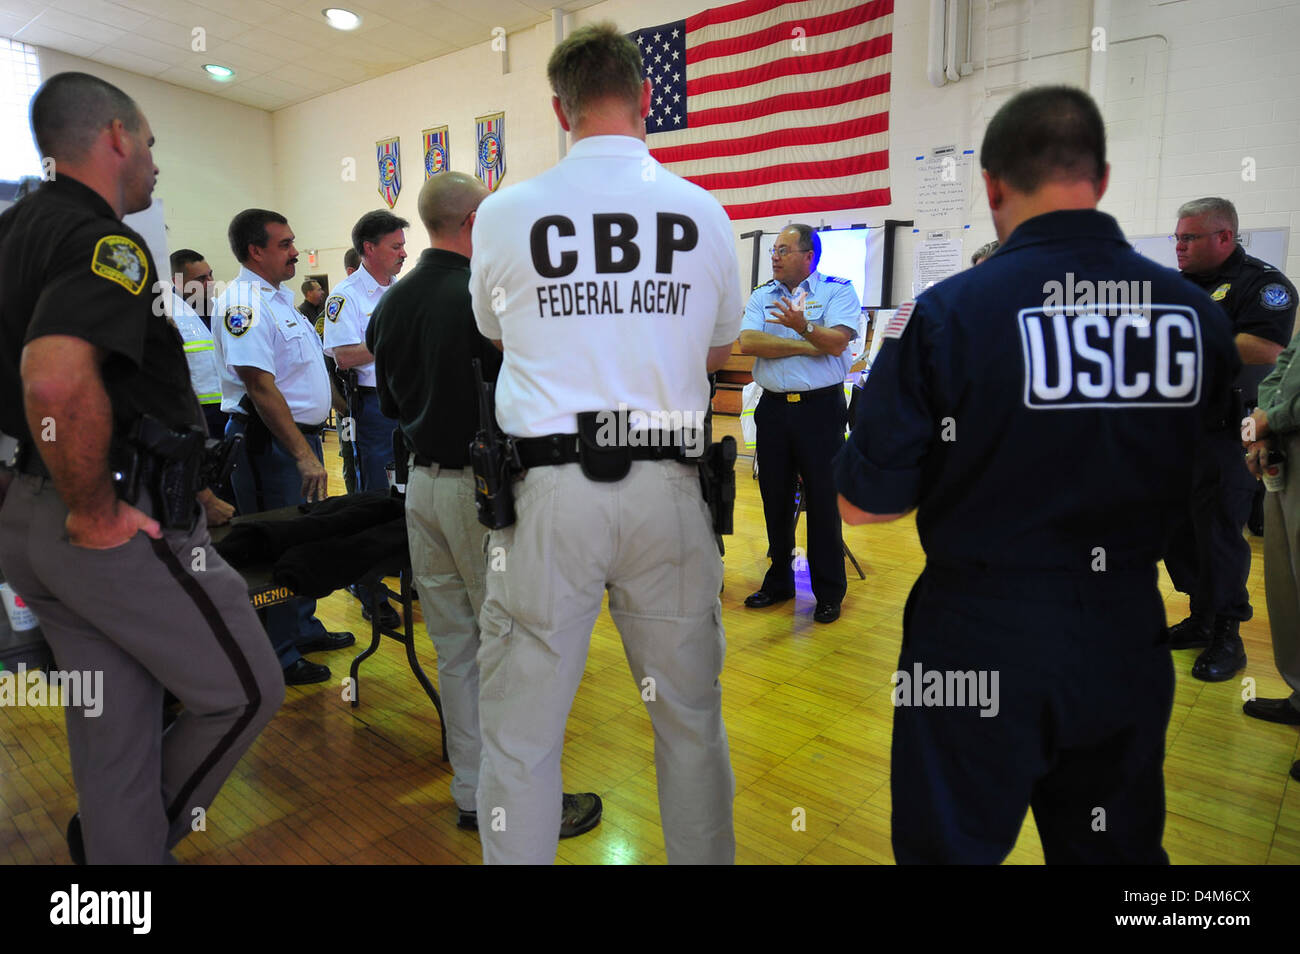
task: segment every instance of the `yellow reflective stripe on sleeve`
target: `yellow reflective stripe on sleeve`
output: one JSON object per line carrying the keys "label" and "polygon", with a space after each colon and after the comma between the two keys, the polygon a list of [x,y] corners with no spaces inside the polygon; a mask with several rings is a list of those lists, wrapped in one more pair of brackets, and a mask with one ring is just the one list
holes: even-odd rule
{"label": "yellow reflective stripe on sleeve", "polygon": [[219,391],[214,393],[198,394],[197,396],[201,404],[211,404],[220,402],[222,399],[222,395]]}
{"label": "yellow reflective stripe on sleeve", "polygon": [[214,350],[214,344],[212,340],[207,341],[191,342],[185,342],[183,346],[186,353],[194,353]]}

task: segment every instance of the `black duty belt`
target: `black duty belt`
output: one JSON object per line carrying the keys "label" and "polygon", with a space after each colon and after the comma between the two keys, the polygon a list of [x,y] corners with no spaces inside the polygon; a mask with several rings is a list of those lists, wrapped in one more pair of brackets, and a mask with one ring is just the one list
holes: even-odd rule
{"label": "black duty belt", "polygon": [[[294,421],[295,427],[303,434],[307,436],[319,436],[325,428],[325,424],[309,425]],[[229,412],[231,417],[238,418],[248,423],[251,416],[240,411]]]}
{"label": "black duty belt", "polygon": [[377,393],[377,388],[373,386],[361,386],[359,385],[354,388],[357,394],[365,395]]}
{"label": "black duty belt", "polygon": [[423,467],[439,466],[440,471],[462,471],[463,465],[452,466],[442,465],[434,459],[424,455],[414,454],[413,459],[416,466]]}
{"label": "black duty belt", "polygon": [[837,391],[842,391],[842,382],[821,388],[805,391],[792,391],[786,392],[764,391],[764,395],[771,394],[775,400],[783,400],[788,403],[798,403],[804,400],[819,397]]}
{"label": "black duty belt", "polygon": [[[555,434],[537,438],[514,438],[513,443],[518,455],[520,465],[523,469],[580,462],[579,435],[575,434]],[[630,446],[626,448],[631,460],[681,460],[685,456],[684,449],[678,444],[673,443],[670,435],[659,433],[646,435],[648,446]]]}

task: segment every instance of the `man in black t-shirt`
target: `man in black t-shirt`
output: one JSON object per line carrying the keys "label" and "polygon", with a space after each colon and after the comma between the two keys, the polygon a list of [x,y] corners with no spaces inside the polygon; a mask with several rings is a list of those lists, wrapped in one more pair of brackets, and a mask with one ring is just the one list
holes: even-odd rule
{"label": "man in black t-shirt", "polygon": [[[141,237],[121,222],[123,215],[148,208],[155,180],[150,126],[134,102],[117,88],[85,73],[62,73],[46,81],[31,102],[32,129],[39,151],[55,162],[55,177],[0,217],[0,429],[20,439],[16,474],[10,477],[0,512],[0,571],[38,616],[61,669],[103,689],[65,711],[71,759],[80,812],[68,829],[74,859],[103,864],[163,863],[210,803],[237,761],[278,709],[284,691],[280,668],[250,605],[244,580],[213,550],[201,507],[189,530],[163,529],[157,504],[146,491],[132,502],[119,498],[109,460],[144,414],[174,431],[205,426],[178,333],[167,321],[158,295],[171,293]],[[165,687],[186,707],[164,734],[160,712]]]}
{"label": "man in black t-shirt", "polygon": [[[476,208],[489,192],[479,180],[460,172],[444,172],[429,179],[421,190],[417,209],[431,241],[414,270],[380,300],[367,327],[366,346],[375,356],[376,387],[382,413],[397,420],[412,457],[406,492],[406,513],[413,572],[427,628],[435,644],[453,777],[452,792],[462,829],[477,829],[476,799],[481,754],[479,717],[478,618],[485,595],[486,571],[505,554],[485,554],[487,530],[477,521],[474,477],[467,452],[480,423],[473,360],[480,360],[485,381],[494,382],[502,363],[502,353],[477,331],[468,283]],[[563,796],[560,838],[589,831],[599,817],[600,799],[589,794]]]}

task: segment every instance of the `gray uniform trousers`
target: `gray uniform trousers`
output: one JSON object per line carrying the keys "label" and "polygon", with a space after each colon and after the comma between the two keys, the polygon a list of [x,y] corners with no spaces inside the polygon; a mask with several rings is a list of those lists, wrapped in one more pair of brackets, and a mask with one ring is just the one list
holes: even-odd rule
{"label": "gray uniform trousers", "polygon": [[490,535],[486,600],[480,620],[482,763],[478,796],[479,829],[486,863],[553,863],[557,849],[562,795],[561,758],[567,718],[586,663],[591,633],[608,587],[610,611],[621,636],[633,678],[628,699],[643,698],[653,725],[661,818],[669,863],[733,863],[735,850],[733,815],[734,783],[721,707],[720,675],[726,646],[718,597],[723,570],[695,467],[674,461],[638,461],[621,482],[592,482],[573,464],[533,468],[515,486],[517,523]]}
{"label": "gray uniform trousers", "polygon": [[1266,493],[1264,506],[1265,528],[1264,547],[1266,600],[1269,616],[1276,667],[1292,691],[1291,704],[1300,710],[1300,435],[1288,435],[1280,441],[1286,456],[1283,491]]}
{"label": "gray uniform trousers", "polygon": [[486,529],[477,521],[474,497],[474,477],[471,469],[444,471],[436,465],[425,467],[411,465],[406,488],[406,520],[413,575],[428,632],[435,646],[449,755],[454,775],[451,788],[453,798],[460,810],[475,812],[481,753],[479,722],[479,671],[477,657],[480,644],[478,618],[484,599]]}
{"label": "gray uniform trousers", "polygon": [[[19,475],[10,487],[0,514],[0,563],[6,578],[37,614],[61,670],[102,672],[102,710],[96,718],[85,707],[66,710],[66,722],[87,860],[93,864],[156,864],[171,861],[169,850],[197,826],[198,812],[212,802],[231,770],[279,708],[285,694],[282,672],[249,600],[245,582],[213,549],[203,518],[192,532],[166,531],[160,541],[139,533],[120,547],[98,551],[71,546],[64,531],[67,510],[48,479]],[[161,725],[164,685],[182,701],[185,710],[164,734]]]}

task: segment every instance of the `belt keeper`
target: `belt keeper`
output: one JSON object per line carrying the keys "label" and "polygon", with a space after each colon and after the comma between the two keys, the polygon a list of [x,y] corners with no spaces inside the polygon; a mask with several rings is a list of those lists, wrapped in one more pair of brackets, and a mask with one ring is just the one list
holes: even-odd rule
{"label": "belt keeper", "polygon": [[787,392],[785,396],[787,403],[799,403],[803,396],[797,392]]}

